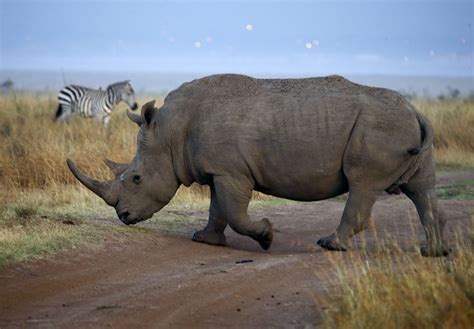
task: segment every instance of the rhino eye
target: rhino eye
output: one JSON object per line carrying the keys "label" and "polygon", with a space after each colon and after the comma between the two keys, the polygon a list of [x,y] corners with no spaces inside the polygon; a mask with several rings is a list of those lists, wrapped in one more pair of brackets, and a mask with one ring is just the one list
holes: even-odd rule
{"label": "rhino eye", "polygon": [[141,181],[141,177],[138,175],[134,175],[133,178],[133,182],[137,185],[139,185]]}

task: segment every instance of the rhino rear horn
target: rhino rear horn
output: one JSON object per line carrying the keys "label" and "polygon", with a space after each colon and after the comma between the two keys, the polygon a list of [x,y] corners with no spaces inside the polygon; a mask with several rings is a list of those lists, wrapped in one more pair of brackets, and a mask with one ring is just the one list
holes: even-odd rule
{"label": "rhino rear horn", "polygon": [[143,119],[141,115],[135,114],[127,110],[127,115],[130,120],[134,122],[139,126],[143,123]]}
{"label": "rhino rear horn", "polygon": [[111,170],[116,177],[121,175],[127,168],[129,164],[127,163],[117,163],[111,160],[107,159],[105,159],[104,162],[107,167]]}
{"label": "rhino rear horn", "polygon": [[117,199],[111,194],[111,189],[112,181],[99,181],[91,178],[81,172],[76,166],[72,160],[67,159],[67,164],[69,168],[75,177],[85,186],[93,192],[104,200],[107,204],[111,206],[115,206]]}

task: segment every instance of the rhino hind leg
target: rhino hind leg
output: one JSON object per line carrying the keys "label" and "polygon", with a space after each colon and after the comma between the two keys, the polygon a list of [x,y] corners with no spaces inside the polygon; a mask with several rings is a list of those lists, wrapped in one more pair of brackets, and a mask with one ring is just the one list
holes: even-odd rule
{"label": "rhino hind leg", "polygon": [[446,221],[446,217],[441,209],[439,209],[435,189],[436,178],[435,175],[435,167],[431,151],[423,156],[425,157],[422,164],[413,176],[409,179],[407,183],[400,186],[402,191],[414,204],[416,208],[422,225],[426,235],[426,244],[422,246],[420,251],[423,256],[439,257],[448,255],[450,250],[446,245],[443,238],[443,232]]}
{"label": "rhino hind leg", "polygon": [[266,217],[258,221],[251,221],[247,212],[252,193],[253,187],[245,177],[239,178],[220,176],[214,178],[214,184],[217,203],[222,215],[227,219],[229,224],[233,230],[240,234],[248,236],[257,241],[264,250],[270,249],[273,238],[273,232],[271,223]]}
{"label": "rhino hind leg", "polygon": [[443,241],[443,232],[446,220],[444,214],[438,208],[437,199],[434,188],[419,188],[414,184],[402,186],[402,190],[412,201],[415,205],[426,235],[426,245],[422,246],[420,249],[422,255],[428,257],[434,257],[447,256],[450,251],[445,245]]}
{"label": "rhino hind leg", "polygon": [[318,245],[328,250],[341,251],[347,251],[349,239],[354,235],[365,229],[368,225],[373,205],[375,202],[378,191],[374,191],[356,190],[352,189],[349,193],[349,197],[346,203],[340,224],[334,233],[317,241]]}
{"label": "rhino hind leg", "polygon": [[227,226],[227,221],[225,217],[220,210],[218,204],[216,196],[215,189],[213,185],[211,185],[211,201],[209,211],[209,218],[207,226],[202,230],[195,232],[192,239],[193,241],[205,243],[213,245],[217,245],[226,246],[226,238],[224,234],[224,231]]}

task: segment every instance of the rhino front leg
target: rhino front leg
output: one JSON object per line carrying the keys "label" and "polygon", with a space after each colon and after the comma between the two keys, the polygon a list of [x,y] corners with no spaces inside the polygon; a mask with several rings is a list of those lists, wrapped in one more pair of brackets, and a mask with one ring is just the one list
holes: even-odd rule
{"label": "rhino front leg", "polygon": [[227,218],[229,224],[233,230],[240,234],[249,236],[258,242],[264,250],[268,250],[272,242],[273,236],[272,226],[268,219],[264,218],[259,221],[251,221],[247,212],[252,193],[253,186],[244,175],[238,178],[225,176],[215,176],[214,181],[215,191],[219,209],[224,217]]}
{"label": "rhino front leg", "polygon": [[346,251],[348,247],[348,240],[354,235],[365,229],[368,225],[373,205],[375,202],[378,192],[374,191],[356,190],[350,190],[348,200],[345,206],[341,221],[335,233],[318,240],[317,244],[326,249],[338,251]]}
{"label": "rhino front leg", "polygon": [[216,197],[215,189],[212,184],[210,188],[211,192],[211,199],[209,211],[209,218],[207,226],[202,230],[195,232],[193,236],[193,241],[205,243],[213,245],[226,245],[226,238],[224,234],[224,231],[228,223],[226,219],[222,214],[218,206],[218,203]]}

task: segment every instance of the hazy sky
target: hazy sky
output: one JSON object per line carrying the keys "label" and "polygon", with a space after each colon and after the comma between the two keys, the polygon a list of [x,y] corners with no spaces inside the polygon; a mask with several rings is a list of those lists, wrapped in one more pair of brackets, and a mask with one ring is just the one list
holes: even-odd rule
{"label": "hazy sky", "polygon": [[392,0],[364,1],[134,1],[46,1],[0,0],[1,37],[0,69],[92,70],[196,72],[200,73],[237,72],[253,74],[315,75],[322,74],[376,74],[473,76],[473,1],[450,0],[438,1],[396,1]]}

